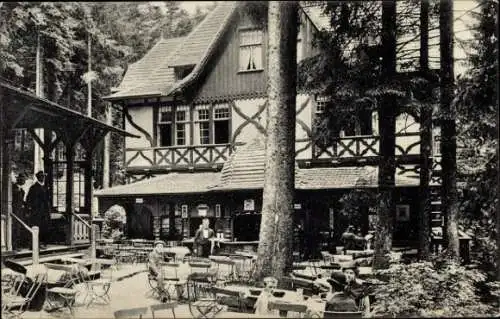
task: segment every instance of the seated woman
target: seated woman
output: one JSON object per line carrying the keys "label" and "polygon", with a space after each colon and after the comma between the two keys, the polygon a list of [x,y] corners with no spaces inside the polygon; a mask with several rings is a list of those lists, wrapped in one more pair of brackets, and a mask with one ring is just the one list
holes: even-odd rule
{"label": "seated woman", "polygon": [[154,244],[155,246],[153,251],[149,254],[148,263],[148,269],[150,274],[155,277],[158,285],[158,289],[163,292],[164,286],[163,273],[161,268],[161,264],[163,261],[163,250],[166,244],[162,241],[156,241]]}

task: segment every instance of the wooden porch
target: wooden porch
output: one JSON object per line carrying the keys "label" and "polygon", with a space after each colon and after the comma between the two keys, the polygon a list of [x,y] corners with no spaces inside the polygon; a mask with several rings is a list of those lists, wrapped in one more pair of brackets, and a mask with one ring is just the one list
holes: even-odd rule
{"label": "wooden porch", "polygon": [[[96,146],[107,133],[112,132],[135,137],[122,130],[111,126],[40,97],[30,92],[15,87],[4,82],[0,82],[0,138],[1,144],[0,151],[1,209],[2,253],[12,251],[12,244],[13,238],[12,225],[16,223],[27,230],[32,236],[32,254],[34,264],[38,261],[39,249],[38,237],[39,229],[35,226],[28,225],[26,220],[22,220],[13,209],[10,157],[11,148],[15,129],[24,129],[30,133],[35,141],[44,151],[43,165],[44,171],[47,175],[45,182],[49,197],[49,203],[53,203],[54,177],[54,165],[53,150],[59,145],[63,145],[65,156],[65,165],[63,169],[66,174],[64,198],[64,206],[62,210],[51,209],[51,224],[48,232],[61,233],[54,241],[65,246],[74,247],[81,244],[89,245],[96,240],[92,233],[93,223],[92,208],[93,174],[92,159]],[[79,210],[75,210],[74,189],[74,173],[75,153],[77,147],[83,150],[84,200]],[[44,129],[43,137],[37,134],[36,129]]]}

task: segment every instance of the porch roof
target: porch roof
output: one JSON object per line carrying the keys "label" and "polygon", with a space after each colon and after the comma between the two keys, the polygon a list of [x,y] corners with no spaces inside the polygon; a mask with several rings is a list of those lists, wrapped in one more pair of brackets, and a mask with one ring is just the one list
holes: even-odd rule
{"label": "porch roof", "polygon": [[110,197],[133,196],[161,195],[176,194],[201,193],[206,192],[209,186],[219,179],[219,172],[198,172],[196,173],[170,173],[163,176],[148,179],[130,184],[122,185],[95,191],[94,194],[97,197]]}
{"label": "porch roof", "polygon": [[96,119],[90,117],[46,99],[37,96],[33,93],[19,88],[0,80],[0,104],[5,117],[10,129],[29,129],[46,128],[54,130],[60,130],[66,134],[72,131],[77,131],[82,133],[82,135],[92,133],[85,129],[90,128],[104,132],[113,132],[132,137],[139,137],[123,130],[106,124]]}

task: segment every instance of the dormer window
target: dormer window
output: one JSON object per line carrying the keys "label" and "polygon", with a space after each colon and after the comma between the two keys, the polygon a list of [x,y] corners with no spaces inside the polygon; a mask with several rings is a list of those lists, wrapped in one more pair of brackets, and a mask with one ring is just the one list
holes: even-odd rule
{"label": "dormer window", "polygon": [[240,42],[239,67],[239,71],[254,71],[263,69],[263,56],[262,48],[263,38],[263,34],[262,30],[249,29],[251,30],[240,30]]}
{"label": "dormer window", "polygon": [[179,67],[175,67],[175,75],[176,81],[180,81],[181,80],[191,73],[192,69],[193,71],[194,66],[183,66]]}

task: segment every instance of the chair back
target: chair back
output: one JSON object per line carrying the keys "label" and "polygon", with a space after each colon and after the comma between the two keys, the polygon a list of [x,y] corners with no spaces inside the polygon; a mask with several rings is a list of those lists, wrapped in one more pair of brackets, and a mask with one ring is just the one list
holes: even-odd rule
{"label": "chair back", "polygon": [[180,266],[180,263],[174,262],[162,262],[161,264],[161,268],[165,279],[179,279],[178,274],[178,270]]}
{"label": "chair back", "polygon": [[47,280],[47,272],[40,272],[35,274],[31,285],[26,296],[27,304],[29,304],[33,299],[36,294],[44,282],[45,283]]}
{"label": "chair back", "polygon": [[342,312],[328,311],[324,311],[324,315],[323,318],[334,318],[343,319],[358,318],[362,318],[363,312],[357,311],[359,312]]}
{"label": "chair back", "polygon": [[143,315],[147,314],[148,308],[149,307],[141,307],[139,308],[135,308],[125,309],[119,310],[114,312],[114,318],[116,319],[137,318],[141,319]]}
{"label": "chair back", "polygon": [[172,302],[168,302],[159,304],[151,305],[150,307],[152,314],[153,319],[155,319],[155,312],[166,310],[171,310],[174,319],[176,318],[175,314],[175,310],[174,310],[177,305],[177,302],[173,301]]}
{"label": "chair back", "polygon": [[304,313],[307,311],[307,305],[299,303],[269,301],[268,306],[269,310],[291,311],[295,312]]}
{"label": "chair back", "polygon": [[197,271],[203,271],[208,272],[209,268],[211,267],[211,263],[207,262],[190,262],[192,261],[188,262],[188,263],[191,269],[191,273]]}

